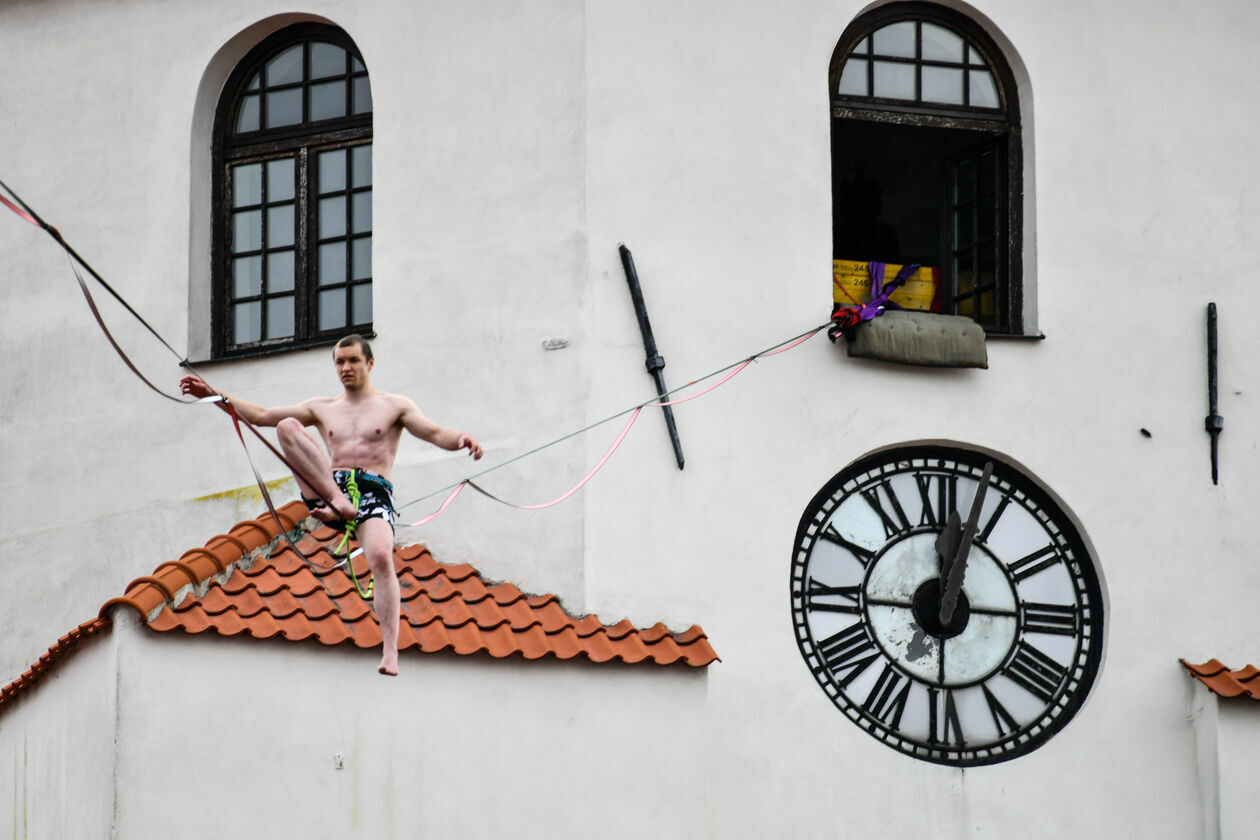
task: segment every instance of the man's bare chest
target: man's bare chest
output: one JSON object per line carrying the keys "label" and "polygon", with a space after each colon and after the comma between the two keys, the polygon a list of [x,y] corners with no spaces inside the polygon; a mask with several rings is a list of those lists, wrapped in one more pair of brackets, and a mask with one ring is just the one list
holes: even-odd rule
{"label": "man's bare chest", "polygon": [[335,404],[318,413],[319,424],[324,436],[329,444],[363,443],[367,444],[382,443],[398,439],[401,429],[399,422],[400,412],[388,403],[375,401],[362,404]]}

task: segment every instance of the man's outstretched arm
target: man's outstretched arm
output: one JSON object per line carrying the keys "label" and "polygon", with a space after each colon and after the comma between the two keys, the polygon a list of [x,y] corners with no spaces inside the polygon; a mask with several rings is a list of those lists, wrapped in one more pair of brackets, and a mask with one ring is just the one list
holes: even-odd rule
{"label": "man's outstretched arm", "polygon": [[440,425],[427,418],[411,400],[404,397],[396,397],[402,410],[400,421],[405,429],[412,435],[445,449],[453,451],[466,448],[474,459],[480,459],[484,453],[480,443],[470,435]]}
{"label": "man's outstretched arm", "polygon": [[227,395],[213,389],[200,377],[188,375],[182,378],[180,383],[182,393],[199,398],[220,395],[228,399],[238,415],[248,422],[256,426],[273,427],[285,419],[291,417],[300,421],[304,426],[313,425],[315,421],[314,413],[307,402],[294,406],[274,407],[265,407],[249,401]]}

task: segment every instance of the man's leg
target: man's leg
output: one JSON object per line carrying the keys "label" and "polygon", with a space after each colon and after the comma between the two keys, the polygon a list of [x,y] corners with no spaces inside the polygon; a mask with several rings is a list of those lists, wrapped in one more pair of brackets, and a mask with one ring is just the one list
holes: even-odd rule
{"label": "man's leg", "polygon": [[398,643],[400,616],[400,590],[393,558],[393,531],[388,522],[380,518],[371,518],[356,525],[355,535],[368,561],[374,580],[373,606],[379,622],[383,638],[382,657],[378,670],[381,674],[394,675],[398,674]]}
{"label": "man's leg", "polygon": [[319,444],[305,429],[300,422],[292,418],[286,418],[277,425],[277,436],[286,458],[295,469],[294,475],[303,498],[321,498],[332,502],[332,511],[312,512],[316,518],[326,521],[338,519],[353,519],[357,509],[342,492],[332,478],[332,469]]}

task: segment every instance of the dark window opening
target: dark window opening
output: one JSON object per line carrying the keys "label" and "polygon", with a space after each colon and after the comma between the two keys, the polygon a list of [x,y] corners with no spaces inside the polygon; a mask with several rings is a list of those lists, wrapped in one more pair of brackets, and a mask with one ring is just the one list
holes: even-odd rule
{"label": "dark window opening", "polygon": [[1022,194],[1018,118],[1013,79],[991,40],[969,20],[932,4],[905,3],[885,6],[854,21],[842,38],[831,67],[833,216],[834,260],[915,264],[939,269],[939,311],[971,317],[992,334],[1021,334],[1020,198]]}

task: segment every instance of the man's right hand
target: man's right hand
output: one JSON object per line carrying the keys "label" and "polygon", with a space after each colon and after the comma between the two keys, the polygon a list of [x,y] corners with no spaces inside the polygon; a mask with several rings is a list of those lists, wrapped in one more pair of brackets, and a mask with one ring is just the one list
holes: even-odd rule
{"label": "man's right hand", "polygon": [[214,396],[217,392],[210,388],[207,383],[199,377],[191,375],[186,375],[180,380],[181,393],[199,398]]}

